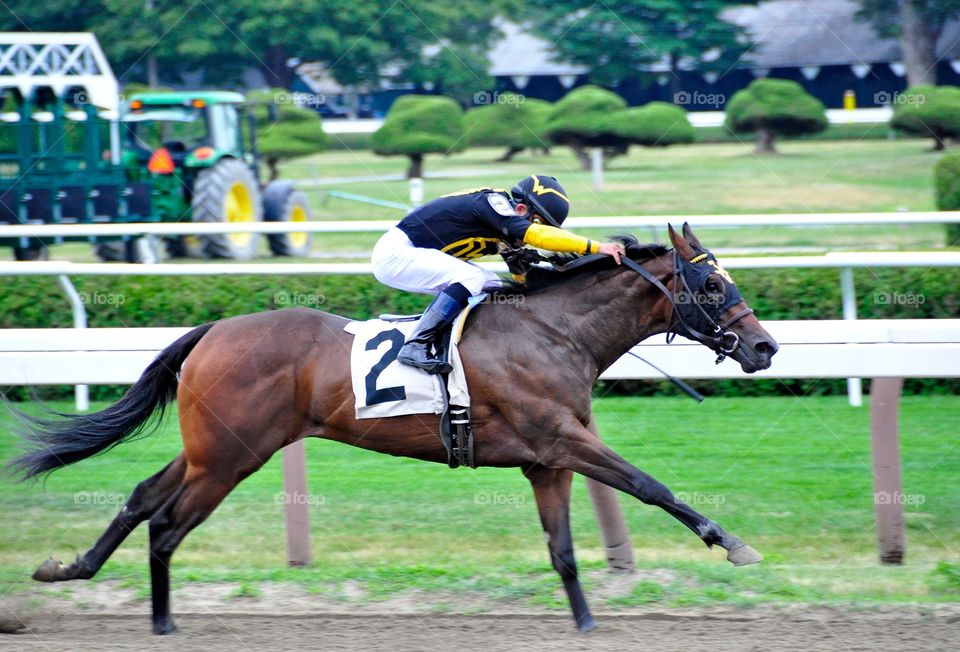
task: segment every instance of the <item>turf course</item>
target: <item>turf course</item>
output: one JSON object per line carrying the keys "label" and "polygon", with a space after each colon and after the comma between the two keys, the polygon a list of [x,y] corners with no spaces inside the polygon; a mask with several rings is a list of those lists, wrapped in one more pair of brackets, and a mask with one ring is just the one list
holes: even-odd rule
{"label": "turf course", "polygon": [[[931,602],[960,600],[960,493],[960,447],[954,418],[960,408],[960,396],[913,396],[902,399],[901,430],[908,551],[904,567],[882,567],[876,562],[867,408],[850,408],[842,397],[712,398],[700,406],[684,398],[606,398],[595,401],[601,431],[616,450],[765,554],[760,566],[735,569],[663,512],[622,497],[641,568],[653,578],[639,583],[630,595],[608,599],[607,605],[790,602]],[[512,598],[567,608],[548,562],[529,486],[517,470],[449,470],[441,466],[384,456],[313,439],[307,444],[314,565],[294,570],[285,566],[279,455],[239,486],[213,516],[189,536],[174,558],[174,586],[189,581],[239,581],[241,594],[256,595],[259,582],[296,582],[318,593],[339,596],[346,581],[360,585],[370,601],[413,589],[474,591],[488,598]],[[175,418],[168,417],[158,434],[53,474],[45,484],[19,485],[0,480],[0,593],[23,591],[35,566],[50,554],[67,560],[93,543],[137,482],[156,471],[181,449]],[[578,479],[574,491],[574,535],[588,590],[605,566],[585,487]],[[96,580],[119,580],[147,595],[146,528],[142,525],[111,559]],[[16,452],[7,410],[0,414],[0,455],[5,461]],[[58,584],[48,591],[70,592],[70,584]]]}

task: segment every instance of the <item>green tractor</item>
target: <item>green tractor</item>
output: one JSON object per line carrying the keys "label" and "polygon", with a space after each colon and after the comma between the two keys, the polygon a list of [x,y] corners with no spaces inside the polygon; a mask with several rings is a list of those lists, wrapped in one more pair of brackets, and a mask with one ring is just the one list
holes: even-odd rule
{"label": "green tractor", "polygon": [[[192,221],[199,223],[221,222],[244,223],[259,221],[306,221],[310,219],[310,211],[304,194],[289,181],[274,181],[263,187],[260,181],[255,119],[241,94],[226,91],[143,92],[127,98],[120,115],[122,152],[121,161],[127,179],[132,182],[151,182],[153,189],[153,212],[164,222]],[[252,258],[256,253],[259,234],[236,233],[165,238],[167,252],[171,257]],[[274,255],[307,256],[313,242],[310,232],[267,235],[269,248]],[[106,242],[96,246],[97,255],[106,260],[125,259],[124,243]]]}
{"label": "green tractor", "polygon": [[[255,116],[242,94],[221,91],[141,93],[123,100],[111,69],[93,33],[0,33],[0,190],[0,224],[78,224],[193,221],[199,222],[305,221],[311,219],[306,197],[289,181],[260,182]],[[97,237],[62,235],[42,238],[30,236],[0,239],[0,246],[11,247],[16,260],[37,260],[49,257],[48,246],[68,241],[91,242],[101,259],[151,263],[159,258],[155,238],[131,236]],[[256,253],[258,234],[236,233],[168,238],[165,243],[170,255],[224,258],[250,258]],[[274,255],[308,255],[312,243],[309,232],[268,235],[269,248]]]}

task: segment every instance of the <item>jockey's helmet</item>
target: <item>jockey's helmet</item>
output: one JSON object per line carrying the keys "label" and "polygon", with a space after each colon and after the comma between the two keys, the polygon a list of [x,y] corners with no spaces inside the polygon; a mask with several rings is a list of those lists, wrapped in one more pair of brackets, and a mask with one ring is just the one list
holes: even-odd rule
{"label": "jockey's helmet", "polygon": [[511,193],[515,201],[526,204],[532,214],[540,217],[549,224],[559,228],[569,213],[569,200],[565,191],[555,177],[544,175],[530,175],[519,182],[512,188]]}

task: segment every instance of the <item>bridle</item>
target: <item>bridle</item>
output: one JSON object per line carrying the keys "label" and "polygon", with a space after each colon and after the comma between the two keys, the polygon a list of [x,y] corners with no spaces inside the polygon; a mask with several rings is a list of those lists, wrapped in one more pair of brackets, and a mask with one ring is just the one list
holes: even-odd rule
{"label": "bridle", "polygon": [[[697,255],[689,261],[681,257],[678,251],[674,248],[673,265],[673,287],[672,291],[654,275],[624,253],[620,262],[638,274],[664,294],[671,304],[672,312],[666,335],[667,343],[672,343],[677,333],[693,339],[706,346],[718,354],[715,364],[720,364],[726,357],[734,353],[740,346],[740,337],[729,328],[738,321],[753,313],[752,309],[746,308],[720,323],[702,306],[710,296],[701,287],[709,276],[719,269],[716,259],[708,252]],[[717,309],[715,314],[719,315],[743,299],[733,282],[725,284],[724,296]],[[691,288],[691,279],[697,287]]]}

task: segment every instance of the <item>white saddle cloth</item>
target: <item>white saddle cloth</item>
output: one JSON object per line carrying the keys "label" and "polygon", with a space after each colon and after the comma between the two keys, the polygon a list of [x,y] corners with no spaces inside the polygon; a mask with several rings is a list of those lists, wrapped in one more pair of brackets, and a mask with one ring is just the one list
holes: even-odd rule
{"label": "white saddle cloth", "polygon": [[[357,419],[368,419],[419,414],[442,414],[445,408],[443,381],[439,375],[431,375],[420,369],[399,363],[396,358],[400,348],[416,326],[416,321],[391,322],[373,318],[373,320],[349,322],[343,329],[354,336],[351,352],[351,375]],[[448,386],[451,405],[470,407],[470,398],[458,349],[458,345],[464,322],[471,308],[467,307],[457,318],[453,325],[450,355],[453,370],[449,375]]]}

